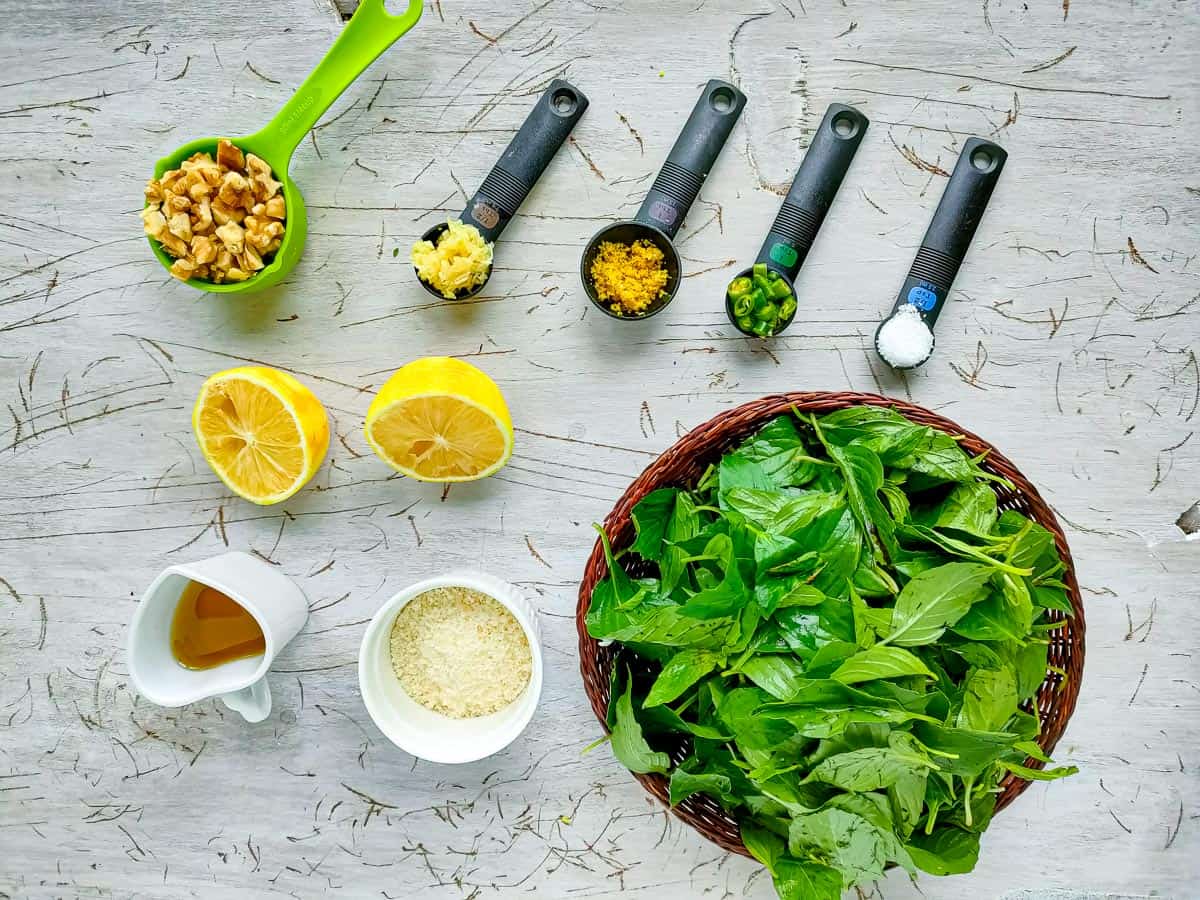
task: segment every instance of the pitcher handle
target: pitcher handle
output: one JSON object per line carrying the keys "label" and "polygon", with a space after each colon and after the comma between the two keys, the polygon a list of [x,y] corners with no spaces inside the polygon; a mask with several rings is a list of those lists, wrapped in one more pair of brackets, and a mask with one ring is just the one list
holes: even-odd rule
{"label": "pitcher handle", "polygon": [[271,710],[271,693],[265,676],[250,686],[240,690],[220,695],[220,699],[230,709],[238,713],[249,723],[255,723],[260,722],[267,718]]}

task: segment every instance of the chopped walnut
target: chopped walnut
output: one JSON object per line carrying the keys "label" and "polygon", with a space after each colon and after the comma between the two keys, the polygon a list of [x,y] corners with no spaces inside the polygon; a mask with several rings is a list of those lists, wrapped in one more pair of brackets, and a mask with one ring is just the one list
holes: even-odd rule
{"label": "chopped walnut", "polygon": [[204,235],[197,235],[192,238],[191,247],[192,254],[197,264],[207,264],[216,260],[217,256],[217,245],[213,243],[212,239]]}
{"label": "chopped walnut", "polygon": [[246,166],[246,161],[243,152],[229,141],[219,141],[216,161],[218,165],[234,170],[243,170]]}
{"label": "chopped walnut", "polygon": [[194,233],[206,233],[213,228],[213,217],[211,209],[211,205],[208,199],[201,199],[193,208],[194,217],[192,221],[192,229]]}
{"label": "chopped walnut", "polygon": [[190,241],[192,237],[191,224],[189,216],[186,212],[179,212],[174,214],[168,222],[168,228],[172,234],[184,241]]}
{"label": "chopped walnut", "polygon": [[245,246],[244,251],[238,258],[240,268],[249,271],[258,271],[265,267],[260,255],[250,246]]}
{"label": "chopped walnut", "polygon": [[227,205],[233,207],[239,207],[252,208],[253,202],[248,203],[243,202],[250,190],[250,184],[240,172],[229,171],[224,174],[218,194],[218,198]]}
{"label": "chopped walnut", "polygon": [[246,217],[246,211],[239,207],[231,207],[219,198],[211,202],[211,211],[214,219],[218,225],[223,225],[231,221],[240,223]]}
{"label": "chopped walnut", "polygon": [[144,233],[158,240],[162,234],[167,228],[166,218],[160,210],[157,205],[147,206],[143,211],[141,215],[144,225]]}
{"label": "chopped walnut", "polygon": [[217,237],[228,251],[236,256],[244,252],[245,232],[240,225],[234,222],[229,222],[216,229],[215,233]]}
{"label": "chopped walnut", "polygon": [[191,278],[195,273],[197,267],[195,262],[189,259],[184,258],[180,258],[175,260],[169,270],[172,275],[185,281]]}
{"label": "chopped walnut", "polygon": [[177,258],[182,258],[186,256],[190,248],[187,243],[180,238],[168,231],[163,231],[158,239],[169,254]]}
{"label": "chopped walnut", "polygon": [[281,245],[285,231],[286,205],[281,189],[268,164],[258,156],[244,152],[226,139],[219,140],[215,160],[210,153],[196,153],[159,177],[148,181],[145,188],[146,207],[141,211],[144,234],[159,242],[174,260],[169,272],[182,280],[197,278],[217,283],[246,281],[267,266]]}

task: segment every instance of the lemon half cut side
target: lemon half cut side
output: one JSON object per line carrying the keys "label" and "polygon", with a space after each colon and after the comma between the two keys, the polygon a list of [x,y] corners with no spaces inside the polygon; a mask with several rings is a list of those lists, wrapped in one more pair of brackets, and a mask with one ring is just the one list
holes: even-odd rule
{"label": "lemon half cut side", "polygon": [[221,371],[205,381],[193,410],[192,426],[201,451],[211,468],[235,494],[256,504],[270,505],[290,498],[316,474],[327,452],[329,441],[328,419],[324,407],[311,391],[291,375],[268,367],[250,366]]}
{"label": "lemon half cut side", "polygon": [[427,357],[407,364],[391,376],[371,403],[366,418],[365,437],[375,452],[396,471],[419,480],[440,483],[473,481],[494,474],[510,459],[513,446],[513,428],[507,405],[496,383],[481,370],[461,360],[448,357]]}

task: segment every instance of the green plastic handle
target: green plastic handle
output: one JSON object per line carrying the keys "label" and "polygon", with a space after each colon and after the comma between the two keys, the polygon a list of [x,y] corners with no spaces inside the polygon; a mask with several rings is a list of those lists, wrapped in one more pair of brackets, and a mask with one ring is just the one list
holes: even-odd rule
{"label": "green plastic handle", "polygon": [[417,23],[423,12],[423,0],[409,0],[407,11],[400,15],[392,15],[385,9],[384,0],[363,0],[337,40],[292,97],[266,126],[247,140],[276,172],[286,172],[288,162],[297,146],[337,98],[372,62]]}

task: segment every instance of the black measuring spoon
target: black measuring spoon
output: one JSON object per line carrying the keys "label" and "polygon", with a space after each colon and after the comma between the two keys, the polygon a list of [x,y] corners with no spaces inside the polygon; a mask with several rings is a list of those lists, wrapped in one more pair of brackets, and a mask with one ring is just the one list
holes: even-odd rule
{"label": "black measuring spoon", "polygon": [[[867,117],[851,106],[834,102],[828,107],[755,261],[755,265],[744,270],[730,282],[726,292],[726,311],[730,321],[739,331],[750,336],[765,337],[777,335],[790,325],[796,312],[795,279],[800,270],[869,125]],[[748,293],[756,288],[762,297],[757,306]],[[779,316],[773,323],[769,321],[771,315]]]}
{"label": "black measuring spoon", "polygon": [[894,369],[905,370],[921,366],[932,354],[934,346],[933,329],[1007,159],[1007,152],[995,143],[973,136],[966,141],[892,310],[876,330],[875,347],[881,358]]}
{"label": "black measuring spoon", "polygon": [[[613,318],[629,320],[648,318],[665,308],[677,293],[680,282],[680,259],[672,241],[745,106],[746,96],[733,85],[717,79],[708,82],[634,219],[610,224],[596,233],[586,246],[581,263],[581,278],[588,297],[596,306]],[[642,311],[635,313],[621,313],[611,308],[611,302],[599,299],[590,271],[601,244],[608,242],[630,245],[639,240],[648,240],[662,251],[668,278],[661,295]]]}
{"label": "black measuring spoon", "polygon": [[[463,223],[475,227],[486,242],[494,244],[589,105],[588,99],[580,90],[564,80],[555,79],[545,91],[480,187],[468,203],[460,218]],[[480,293],[493,273],[490,267],[486,278],[475,287],[457,291],[454,300],[468,299]],[[435,244],[448,227],[447,223],[441,223],[427,230],[421,239]],[[441,299],[446,299],[442,293],[418,276],[418,280],[429,293]]]}

